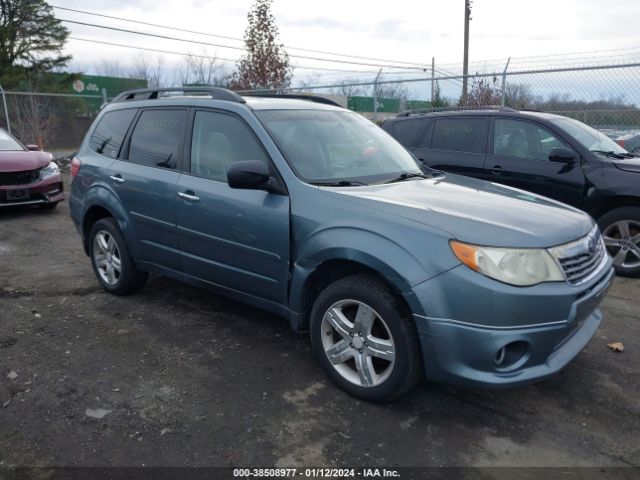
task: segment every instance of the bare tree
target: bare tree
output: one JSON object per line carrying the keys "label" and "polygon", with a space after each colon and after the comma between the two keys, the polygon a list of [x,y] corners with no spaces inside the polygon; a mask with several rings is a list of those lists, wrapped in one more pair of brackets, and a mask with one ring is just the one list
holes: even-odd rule
{"label": "bare tree", "polygon": [[459,103],[460,106],[470,106],[477,107],[482,106],[499,105],[502,100],[502,90],[498,83],[498,78],[495,76],[490,80],[484,77],[480,78],[474,78],[469,91],[465,99],[465,95],[461,96]]}
{"label": "bare tree", "polygon": [[95,64],[95,70],[98,75],[113,77],[125,78],[129,78],[129,69],[125,66],[118,60],[105,60],[100,61]]}
{"label": "bare tree", "polygon": [[222,64],[218,62],[216,58],[198,55],[186,55],[183,59],[182,66],[178,72],[178,81],[184,85],[199,85],[228,86],[229,82],[229,75]]}
{"label": "bare tree", "polygon": [[147,56],[140,52],[133,60],[129,73],[131,78],[146,80],[148,87],[153,88],[158,88],[166,85],[167,81],[167,73],[163,57],[157,57],[154,63]]}
{"label": "bare tree", "polygon": [[58,123],[58,117],[52,113],[52,103],[50,98],[40,95],[26,95],[16,97],[12,125],[16,132],[18,137],[22,139],[26,142],[35,142],[42,148],[50,143],[51,137]]}

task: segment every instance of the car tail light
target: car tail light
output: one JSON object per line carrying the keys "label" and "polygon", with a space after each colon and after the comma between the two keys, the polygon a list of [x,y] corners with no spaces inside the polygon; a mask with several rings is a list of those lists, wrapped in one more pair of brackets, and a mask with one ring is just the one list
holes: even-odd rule
{"label": "car tail light", "polygon": [[624,139],[617,139],[616,142],[617,143],[623,148],[625,143]]}
{"label": "car tail light", "polygon": [[80,160],[76,157],[75,156],[72,160],[70,168],[70,172],[71,176],[72,179],[76,177],[80,169],[81,164]]}

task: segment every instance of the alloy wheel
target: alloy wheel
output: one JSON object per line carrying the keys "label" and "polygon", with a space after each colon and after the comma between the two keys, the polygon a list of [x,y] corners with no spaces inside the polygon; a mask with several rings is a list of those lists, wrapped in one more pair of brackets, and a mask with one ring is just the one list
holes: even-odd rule
{"label": "alloy wheel", "polygon": [[387,380],[393,370],[396,354],[395,345],[390,330],[384,320],[374,309],[362,302],[355,300],[341,300],[329,307],[323,317],[321,326],[322,344],[325,353],[329,361],[338,374],[353,384],[363,387],[377,387]]}
{"label": "alloy wheel", "polygon": [[613,259],[614,265],[620,268],[636,268],[640,266],[640,222],[628,220],[621,220],[610,225],[604,230],[603,235],[604,241],[608,251]]}
{"label": "alloy wheel", "polygon": [[122,267],[120,252],[113,236],[105,230],[101,230],[96,233],[93,242],[93,258],[96,268],[100,277],[107,285],[112,286],[116,285],[120,279]]}

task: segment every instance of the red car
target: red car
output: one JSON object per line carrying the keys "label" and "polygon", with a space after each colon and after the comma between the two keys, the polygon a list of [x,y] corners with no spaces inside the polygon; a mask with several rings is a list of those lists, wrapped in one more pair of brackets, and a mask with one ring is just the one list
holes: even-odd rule
{"label": "red car", "polygon": [[46,152],[42,152],[37,145],[29,145],[25,146],[4,130],[0,128],[0,207],[14,206],[37,205],[42,208],[53,209],[60,201],[64,200],[63,184],[59,169],[56,163],[52,161],[52,155]]}

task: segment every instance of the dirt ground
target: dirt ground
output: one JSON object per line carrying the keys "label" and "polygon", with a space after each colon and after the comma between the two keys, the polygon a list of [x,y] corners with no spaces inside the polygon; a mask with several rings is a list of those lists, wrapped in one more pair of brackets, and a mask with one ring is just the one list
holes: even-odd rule
{"label": "dirt ground", "polygon": [[[26,210],[0,211],[0,467],[16,466],[433,466],[640,466],[640,280],[618,279],[603,303],[605,321],[585,350],[558,377],[532,386],[504,391],[468,390],[427,382],[393,405],[379,406],[358,401],[334,387],[312,359],[308,337],[292,333],[283,319],[162,277],[154,277],[138,295],[114,298],[99,287],[64,204],[54,211]],[[624,342],[624,353],[613,353],[606,344],[616,341]]]}

